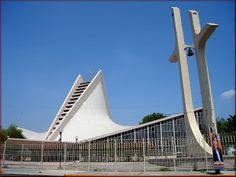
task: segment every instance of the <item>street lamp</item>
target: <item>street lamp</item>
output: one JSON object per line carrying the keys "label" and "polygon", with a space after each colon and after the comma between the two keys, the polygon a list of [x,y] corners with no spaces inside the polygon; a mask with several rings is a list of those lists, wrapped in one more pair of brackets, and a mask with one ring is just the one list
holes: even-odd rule
{"label": "street lamp", "polygon": [[[78,153],[76,152],[78,147],[77,146],[78,138],[80,137],[76,136],[75,137],[76,142],[75,155]],[[77,160],[76,155],[75,157],[76,159],[74,160]]]}
{"label": "street lamp", "polygon": [[62,169],[61,162],[61,149],[62,135],[63,130],[61,127],[59,130],[59,135],[60,139],[59,137],[60,146],[60,150],[59,155],[60,153],[59,157],[60,155],[59,160],[60,160],[58,169]]}
{"label": "street lamp", "polygon": [[76,143],[77,145],[78,138],[80,137],[76,136],[75,135]]}
{"label": "street lamp", "polygon": [[59,130],[59,142],[63,141],[62,140],[62,133],[63,129],[61,127]]}

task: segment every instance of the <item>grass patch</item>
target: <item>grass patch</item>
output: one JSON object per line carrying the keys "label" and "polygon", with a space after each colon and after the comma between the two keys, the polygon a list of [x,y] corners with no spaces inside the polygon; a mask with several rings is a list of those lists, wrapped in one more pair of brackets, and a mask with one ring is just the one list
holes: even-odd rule
{"label": "grass patch", "polygon": [[173,171],[173,170],[169,168],[163,167],[164,168],[161,168],[158,170],[163,172],[164,171]]}

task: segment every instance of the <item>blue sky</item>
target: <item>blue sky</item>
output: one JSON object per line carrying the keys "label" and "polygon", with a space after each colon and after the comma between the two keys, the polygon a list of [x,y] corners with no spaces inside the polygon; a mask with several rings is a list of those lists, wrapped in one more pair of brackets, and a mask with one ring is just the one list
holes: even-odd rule
{"label": "blue sky", "polygon": [[[12,123],[31,130],[40,131],[46,131],[49,127],[78,74],[82,74],[84,78],[88,79],[99,70],[103,70],[105,85],[113,120],[119,124],[128,125],[137,125],[143,116],[155,112],[170,114],[183,112],[178,64],[169,63],[168,59],[175,46],[175,38],[171,13],[171,6],[180,7],[186,44],[191,44],[192,40],[188,10],[194,9],[199,12],[202,27],[209,21],[220,25],[208,41],[206,48],[206,54],[212,88],[216,117],[226,117],[235,113],[235,75],[235,6],[234,1],[214,1],[204,2],[200,1],[188,2],[170,1],[166,2],[162,1],[106,2],[94,2],[74,1],[68,2],[36,1],[6,2],[2,3],[2,97],[2,118],[3,128]],[[195,57],[191,57],[188,60],[194,108],[201,107],[201,99]]]}

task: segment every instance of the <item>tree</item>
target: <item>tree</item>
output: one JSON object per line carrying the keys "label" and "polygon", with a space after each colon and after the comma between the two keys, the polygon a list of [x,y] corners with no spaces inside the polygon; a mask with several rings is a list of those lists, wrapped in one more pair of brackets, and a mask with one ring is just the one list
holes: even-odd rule
{"label": "tree", "polygon": [[145,116],[139,124],[143,124],[151,121],[162,119],[162,118],[167,117],[167,115],[160,113],[156,112],[158,113],[153,113],[149,115]]}
{"label": "tree", "polygon": [[1,141],[4,141],[8,138],[6,137],[13,138],[24,138],[23,133],[22,135],[22,130],[17,127],[16,125],[12,124],[6,129],[2,129],[0,133],[0,137]]}
{"label": "tree", "polygon": [[236,115],[229,115],[229,119],[228,117],[227,119],[221,118],[217,120],[217,125],[218,133],[222,134],[223,133],[227,133],[236,132]]}

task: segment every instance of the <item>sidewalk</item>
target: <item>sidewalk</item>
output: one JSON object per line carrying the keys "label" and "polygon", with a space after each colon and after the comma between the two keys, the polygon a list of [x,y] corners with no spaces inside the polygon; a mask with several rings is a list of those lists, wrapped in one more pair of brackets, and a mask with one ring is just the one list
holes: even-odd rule
{"label": "sidewalk", "polygon": [[164,177],[173,176],[223,176],[235,176],[235,171],[222,171],[221,174],[216,175],[213,171],[204,172],[200,171],[173,171],[159,172],[161,171],[154,172],[156,171],[148,172],[95,172],[67,170],[51,170],[43,169],[23,168],[3,168],[3,172],[0,176],[15,176],[13,175],[22,176],[68,176],[66,177],[73,176],[80,176],[80,177],[84,176],[88,177],[97,176],[166,176]]}

